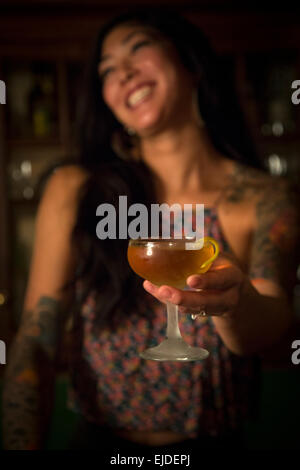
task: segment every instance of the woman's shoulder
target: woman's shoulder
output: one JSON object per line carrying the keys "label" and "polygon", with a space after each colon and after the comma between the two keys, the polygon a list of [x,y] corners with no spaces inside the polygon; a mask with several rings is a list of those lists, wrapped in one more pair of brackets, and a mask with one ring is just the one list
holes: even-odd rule
{"label": "woman's shoulder", "polygon": [[227,199],[232,202],[244,201],[258,203],[259,201],[274,200],[289,198],[293,192],[293,189],[290,182],[287,178],[272,175],[263,169],[259,169],[248,166],[239,162],[234,162],[232,171],[230,175],[229,182],[227,189]]}
{"label": "woman's shoulder", "polygon": [[81,166],[74,164],[66,164],[68,165],[59,166],[54,169],[49,179],[49,183],[56,186],[61,187],[75,188],[80,186],[86,181],[89,176],[89,172]]}
{"label": "woman's shoulder", "polygon": [[44,189],[43,200],[51,200],[57,203],[65,204],[66,202],[75,200],[79,193],[81,188],[87,180],[89,176],[89,172],[78,165],[72,164],[60,166],[53,170],[50,177],[49,177]]}

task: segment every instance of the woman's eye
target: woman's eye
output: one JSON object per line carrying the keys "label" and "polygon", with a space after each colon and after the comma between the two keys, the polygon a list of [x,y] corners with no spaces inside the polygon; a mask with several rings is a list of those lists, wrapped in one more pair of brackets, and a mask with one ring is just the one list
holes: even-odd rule
{"label": "woman's eye", "polygon": [[106,69],[101,72],[100,73],[100,77],[103,82],[109,75],[110,74],[112,73],[113,69],[114,68],[110,67]]}
{"label": "woman's eye", "polygon": [[145,39],[145,40],[140,41],[134,44],[132,48],[133,53],[134,52],[140,48],[141,47],[146,46],[150,44],[150,41]]}

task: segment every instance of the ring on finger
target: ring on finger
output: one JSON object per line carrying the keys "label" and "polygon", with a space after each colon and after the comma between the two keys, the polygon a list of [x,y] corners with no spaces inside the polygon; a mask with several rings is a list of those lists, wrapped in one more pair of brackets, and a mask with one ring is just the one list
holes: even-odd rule
{"label": "ring on finger", "polygon": [[202,307],[199,313],[195,314],[192,314],[191,316],[193,320],[194,320],[199,317],[206,317],[207,315],[207,314],[204,307]]}

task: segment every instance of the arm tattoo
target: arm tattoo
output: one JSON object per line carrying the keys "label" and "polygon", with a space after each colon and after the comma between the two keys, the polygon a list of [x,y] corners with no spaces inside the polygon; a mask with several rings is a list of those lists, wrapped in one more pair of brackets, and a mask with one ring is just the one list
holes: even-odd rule
{"label": "arm tattoo", "polygon": [[4,448],[9,449],[35,449],[40,447],[44,438],[44,434],[51,407],[51,402],[53,387],[55,357],[60,335],[61,319],[59,302],[51,298],[41,297],[34,310],[24,312],[19,330],[10,350],[8,357],[7,366],[5,371],[3,397],[3,432]]}
{"label": "arm tattoo", "polygon": [[299,212],[292,193],[288,191],[287,185],[283,182],[278,181],[276,185],[274,184],[264,190],[256,205],[256,218],[257,224],[253,239],[253,247],[252,251],[250,276],[253,278],[263,278],[273,280],[277,282],[289,292],[293,286],[294,279],[296,275],[297,245],[299,237]]}
{"label": "arm tattoo", "polygon": [[261,278],[273,280],[289,291],[293,287],[298,259],[296,255],[297,251],[297,242],[299,238],[300,230],[299,212],[296,192],[289,186],[289,182],[283,178],[273,177],[260,171],[237,164],[226,188],[225,199],[233,204],[248,200],[254,201],[255,208],[256,226],[253,233],[249,274],[250,278]]}
{"label": "arm tattoo", "polygon": [[263,172],[253,169],[249,167],[246,167],[241,164],[235,163],[233,173],[229,175],[224,194],[226,200],[234,204],[237,204],[249,198],[253,198],[264,182],[265,178],[270,178],[270,176],[266,176]]}
{"label": "arm tattoo", "polygon": [[41,297],[35,310],[33,311],[26,312],[24,316],[24,321],[21,326],[24,336],[46,352],[50,358],[54,358],[56,349],[59,332],[61,316],[60,309],[60,303],[55,299],[47,297]]}

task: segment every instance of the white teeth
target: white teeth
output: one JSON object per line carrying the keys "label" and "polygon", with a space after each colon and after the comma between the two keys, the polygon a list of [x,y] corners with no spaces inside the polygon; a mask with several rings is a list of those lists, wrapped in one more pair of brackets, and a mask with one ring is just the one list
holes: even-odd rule
{"label": "white teeth", "polygon": [[146,96],[150,94],[151,90],[151,88],[150,86],[146,86],[139,89],[131,94],[128,100],[128,104],[131,106],[134,106],[141,100]]}

